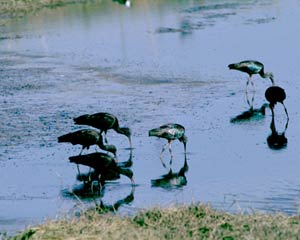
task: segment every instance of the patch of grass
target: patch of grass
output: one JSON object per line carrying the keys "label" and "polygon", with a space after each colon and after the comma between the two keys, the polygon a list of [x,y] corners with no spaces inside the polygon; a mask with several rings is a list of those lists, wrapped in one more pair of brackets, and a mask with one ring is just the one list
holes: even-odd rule
{"label": "patch of grass", "polygon": [[29,229],[11,239],[221,239],[225,240],[244,239],[299,239],[300,233],[300,217],[291,217],[280,214],[271,215],[259,214],[246,215],[240,214],[230,214],[214,210],[208,206],[196,205],[186,206],[172,207],[165,209],[156,208],[140,212],[131,217],[121,217],[110,213],[100,214],[95,211],[90,211],[83,213],[80,217],[67,220],[54,221],[50,221],[40,226]]}

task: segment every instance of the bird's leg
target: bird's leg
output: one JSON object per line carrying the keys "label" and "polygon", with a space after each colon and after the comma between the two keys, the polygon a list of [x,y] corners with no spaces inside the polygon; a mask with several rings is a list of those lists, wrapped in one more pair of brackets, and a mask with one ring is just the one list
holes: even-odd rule
{"label": "bird's leg", "polygon": [[84,148],[83,146],[79,154],[80,155],[81,155],[84,149]]}
{"label": "bird's leg", "polygon": [[272,117],[273,119],[275,115],[274,114],[274,106],[273,105],[271,106],[270,107],[272,113]]}
{"label": "bird's leg", "polygon": [[[78,175],[80,176],[81,181],[83,181],[81,173],[80,174],[79,164],[77,164]],[[83,146],[79,154],[80,155],[81,155],[84,149],[84,148]]]}
{"label": "bird's leg", "polygon": [[254,82],[252,78],[252,75],[250,78],[250,81],[252,88],[253,93],[255,93]]}
{"label": "bird's leg", "polygon": [[80,176],[81,181],[83,181],[81,173],[79,168],[79,164],[77,164],[78,176]]}
{"label": "bird's leg", "polygon": [[162,163],[162,164],[166,169],[166,166],[164,162],[163,161],[162,157],[163,153],[168,145],[170,143],[166,143],[163,147],[160,155],[160,159]]}
{"label": "bird's leg", "polygon": [[170,166],[172,164],[173,156],[172,148],[171,147],[172,140],[170,140],[169,142],[168,140],[168,144],[170,155],[171,155],[170,162]]}
{"label": "bird's leg", "polygon": [[101,174],[99,174],[98,177],[99,193],[99,196],[101,196],[102,185],[101,182]]}
{"label": "bird's leg", "polygon": [[247,79],[246,86],[245,93],[247,96],[248,90],[248,86],[251,79],[251,76],[249,76],[249,78]]}
{"label": "bird's leg", "polygon": [[108,143],[107,136],[106,137],[107,131],[104,131],[104,138],[106,145]]}

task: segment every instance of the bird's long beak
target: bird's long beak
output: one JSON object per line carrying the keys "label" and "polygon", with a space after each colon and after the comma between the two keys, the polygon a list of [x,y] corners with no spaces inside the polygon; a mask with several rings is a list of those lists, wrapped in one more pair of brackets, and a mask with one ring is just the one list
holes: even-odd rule
{"label": "bird's long beak", "polygon": [[275,84],[275,82],[273,77],[270,77],[270,79],[272,83],[273,87]]}

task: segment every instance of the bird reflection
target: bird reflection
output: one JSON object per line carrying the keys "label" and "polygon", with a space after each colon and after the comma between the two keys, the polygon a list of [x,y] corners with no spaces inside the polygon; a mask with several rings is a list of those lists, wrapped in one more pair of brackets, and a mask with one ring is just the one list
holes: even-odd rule
{"label": "bird reflection", "polygon": [[275,125],[274,114],[272,114],[272,120],[270,125],[271,133],[267,138],[267,141],[269,148],[275,150],[279,150],[285,148],[287,145],[288,140],[287,139],[285,135],[286,129],[287,131],[289,119],[287,119],[284,130],[282,133],[278,133],[278,132]]}
{"label": "bird reflection", "polygon": [[[96,206],[96,210],[100,213],[113,212],[117,212],[120,206],[127,204],[125,205],[127,205],[134,201],[134,188],[132,188],[130,194],[128,195],[124,198],[117,201],[113,204],[112,205],[108,205],[104,204],[103,200],[101,198],[100,200],[100,204],[97,204]],[[94,210],[93,208],[92,210]]]}
{"label": "bird reflection", "polygon": [[231,119],[231,123],[235,123],[244,121],[253,120],[258,120],[264,117],[265,115],[265,110],[269,105],[265,103],[260,107],[261,108],[255,109],[252,107],[251,106],[249,110],[243,112],[240,114],[236,116]]}
{"label": "bird reflection", "polygon": [[186,185],[187,184],[187,180],[185,175],[188,170],[188,167],[186,155],[185,156],[184,164],[183,166],[179,171],[174,173],[171,168],[170,171],[166,174],[161,176],[160,178],[151,180],[152,187],[160,187],[166,189],[170,189],[179,188]]}
{"label": "bird reflection", "polygon": [[[88,199],[94,201],[95,205],[96,206],[92,208],[87,211],[91,210],[93,211],[97,210],[99,213],[110,212],[114,212],[118,211],[119,207],[125,204],[130,204],[134,199],[134,193],[135,189],[136,188],[132,187],[130,192],[126,197],[121,199],[117,201],[111,205],[104,204],[103,199],[103,198],[105,194],[105,187],[101,189],[101,195],[99,195],[97,190],[93,191],[92,192],[90,188],[88,185],[82,184],[80,186],[76,186],[76,187],[70,190],[64,190],[62,193],[63,196],[67,198],[80,199],[78,200]],[[99,198],[100,203],[97,203],[96,198]]]}
{"label": "bird reflection", "polygon": [[131,8],[131,1],[129,0],[113,0],[111,1],[116,2],[122,5],[124,5],[129,8],[130,6]]}
{"label": "bird reflection", "polygon": [[[84,183],[86,185],[92,185],[90,184],[94,181],[98,181],[99,180],[99,176],[97,172],[94,170],[91,171],[86,173],[82,173],[77,175],[77,180]],[[101,185],[105,185],[105,181],[111,181],[115,180],[120,179],[120,173],[118,173],[115,171],[108,171],[103,175],[101,177]],[[132,158],[133,158],[133,154],[131,149],[130,152],[130,154],[128,160],[126,161],[118,162],[116,163],[118,167],[123,168],[128,168],[132,167],[133,163]]]}

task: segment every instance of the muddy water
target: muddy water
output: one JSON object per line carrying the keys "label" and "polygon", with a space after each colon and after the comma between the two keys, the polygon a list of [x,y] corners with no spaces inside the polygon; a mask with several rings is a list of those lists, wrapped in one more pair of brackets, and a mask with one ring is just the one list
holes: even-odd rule
{"label": "muddy water", "polygon": [[[300,2],[295,0],[285,1],[233,1],[133,1],[130,9],[115,2],[105,1],[97,4],[73,5],[55,9],[48,9],[9,24],[2,35],[0,43],[1,111],[0,154],[1,183],[0,196],[0,232],[13,232],[42,221],[93,206],[99,198],[85,196],[81,183],[76,180],[77,167],[68,162],[68,157],[80,153],[80,147],[56,143],[57,136],[81,128],[73,124],[72,118],[82,114],[103,111],[111,112],[118,116],[121,124],[132,128],[134,149],[131,156],[126,138],[111,131],[108,135],[109,141],[118,147],[118,157],[121,162],[132,158],[136,186],[133,192],[127,179],[123,178],[116,182],[107,184],[102,193],[103,204],[119,208],[121,213],[131,213],[143,208],[153,206],[169,206],[173,204],[196,202],[211,203],[213,207],[232,212],[249,212],[258,211],[271,212],[282,211],[288,214],[297,214],[299,210],[300,191],[298,134],[299,104],[298,94],[299,88],[298,74],[299,44],[300,37],[298,29]],[[242,114],[249,109],[244,93],[246,75],[236,71],[228,71],[227,64],[246,59],[256,59],[265,63],[266,71],[273,71],[276,83],[285,88],[287,93],[286,105],[291,116],[286,130],[286,119],[282,106],[276,106],[275,130],[271,130],[271,113],[268,108],[265,115],[260,114],[244,119]],[[159,155],[165,141],[148,137],[148,130],[168,122],[178,122],[185,126],[188,139],[187,168],[184,164],[183,145],[176,141],[173,145],[174,157],[172,167],[173,173],[184,172],[184,178],[165,182],[160,177],[170,171],[162,166]],[[260,108],[264,101],[264,91],[271,83],[255,75],[254,108]],[[279,138],[282,144],[275,147],[268,143]],[[163,160],[168,164],[169,156],[167,151]]]}

